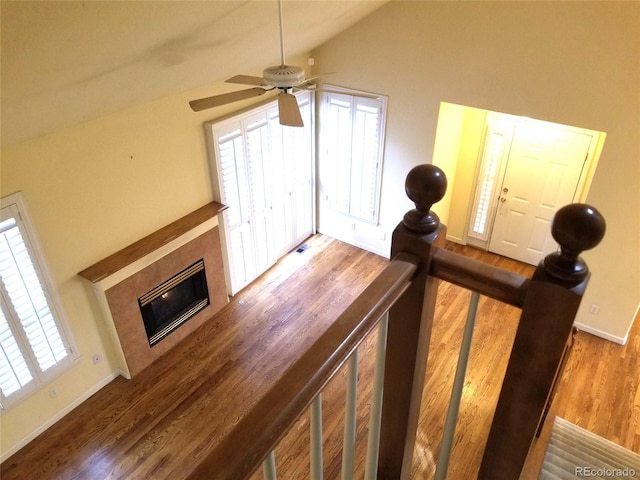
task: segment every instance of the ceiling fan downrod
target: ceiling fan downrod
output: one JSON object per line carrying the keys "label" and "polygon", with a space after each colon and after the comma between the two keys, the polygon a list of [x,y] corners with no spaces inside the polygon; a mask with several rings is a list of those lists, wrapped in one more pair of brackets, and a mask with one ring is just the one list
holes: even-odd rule
{"label": "ceiling fan downrod", "polygon": [[283,24],[283,21],[282,0],[278,0],[279,17],[280,37],[281,59],[281,65],[284,66],[286,65],[285,60],[284,37]]}
{"label": "ceiling fan downrod", "polygon": [[263,70],[263,77],[267,84],[271,85],[279,89],[285,93],[289,93],[292,86],[302,84],[305,80],[305,71],[299,66],[286,65],[285,58],[283,17],[282,0],[278,0],[279,13],[280,35],[281,58],[281,62],[280,66],[272,66]]}

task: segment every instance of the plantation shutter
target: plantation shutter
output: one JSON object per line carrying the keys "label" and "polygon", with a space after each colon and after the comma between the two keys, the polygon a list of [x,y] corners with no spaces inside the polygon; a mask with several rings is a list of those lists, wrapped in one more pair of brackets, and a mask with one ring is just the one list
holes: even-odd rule
{"label": "plantation shutter", "polygon": [[3,298],[2,307],[0,314],[0,346],[2,355],[0,357],[0,386],[4,397],[8,397],[17,392],[31,383],[33,379],[31,372],[26,362],[25,357],[15,339],[16,335],[12,331],[5,315],[5,303]]}
{"label": "plantation shutter", "polygon": [[352,144],[353,143],[351,169],[351,206],[350,213],[355,216],[373,222],[377,217],[378,204],[377,197],[379,174],[380,153],[379,142],[381,110],[379,102],[364,98],[355,98],[355,113]]}
{"label": "plantation shutter", "polygon": [[355,95],[330,92],[324,94],[323,107],[321,117],[321,178],[324,197],[330,207],[337,211],[370,223],[377,223],[379,209],[382,155],[384,108],[383,99],[362,97]]}
{"label": "plantation shutter", "polygon": [[329,202],[335,209],[346,213],[350,212],[351,163],[352,137],[351,131],[352,125],[351,115],[352,103],[352,98],[346,95],[334,94],[327,94],[328,107],[322,118],[324,154],[321,161],[323,172],[327,172],[322,176],[331,180],[324,182]]}
{"label": "plantation shutter", "polygon": [[[307,237],[313,228],[313,201],[314,195],[312,181],[313,175],[312,168],[313,164],[312,149],[314,132],[311,128],[305,129],[281,128],[283,139],[283,145],[288,145],[292,147],[288,152],[285,150],[292,173],[292,193],[291,197],[295,199],[293,203],[293,237],[288,244],[298,244]],[[300,102],[300,107],[302,118],[311,118],[312,114],[311,102],[309,97],[304,97]]]}
{"label": "plantation shutter", "polygon": [[[272,161],[271,161],[274,209],[279,214],[274,216],[274,235],[279,239],[276,244],[280,246],[277,255],[279,257],[308,237],[313,228],[313,205],[312,138],[313,132],[311,128],[296,128],[284,127],[279,124],[278,112],[277,108],[273,108],[268,111],[271,134]],[[309,96],[299,98],[299,105],[302,117],[306,119],[311,119],[311,106]]]}
{"label": "plantation shutter", "polygon": [[22,396],[36,386],[48,380],[62,368],[67,366],[71,359],[71,347],[63,337],[62,331],[52,309],[53,303],[39,274],[42,268],[39,264],[21,220],[20,212],[14,203],[2,209],[0,227],[0,276],[1,280],[0,353],[0,387],[2,391],[2,405],[11,404],[13,395]]}
{"label": "plantation shutter", "polygon": [[274,248],[273,235],[271,189],[269,166],[271,162],[270,153],[270,133],[266,115],[262,113],[248,123],[246,131],[248,173],[249,171],[249,202],[251,206],[251,217],[253,221],[254,242],[255,246],[254,250],[256,270],[254,277],[265,271],[274,261]]}
{"label": "plantation shutter", "polygon": [[238,128],[218,138],[218,146],[221,181],[221,201],[229,207],[223,214],[232,249],[233,261],[231,262],[230,281],[235,284],[246,284],[255,269],[251,252],[253,241],[249,222],[250,214],[249,193],[242,130]]}
{"label": "plantation shutter", "polygon": [[482,242],[488,242],[490,236],[495,214],[496,202],[499,195],[499,185],[500,177],[504,172],[500,170],[506,164],[513,128],[510,124],[497,121],[490,121],[485,137],[485,141],[479,173],[478,186],[475,192],[467,236]]}
{"label": "plantation shutter", "polygon": [[313,233],[313,194],[312,189],[313,167],[313,120],[310,93],[297,95],[305,128],[282,127],[279,123],[277,104],[273,102],[221,122],[209,124],[212,149],[212,169],[214,189],[221,202],[230,207],[222,213],[222,229],[225,256],[225,272],[229,285],[229,293],[233,295],[275,263],[278,259]]}

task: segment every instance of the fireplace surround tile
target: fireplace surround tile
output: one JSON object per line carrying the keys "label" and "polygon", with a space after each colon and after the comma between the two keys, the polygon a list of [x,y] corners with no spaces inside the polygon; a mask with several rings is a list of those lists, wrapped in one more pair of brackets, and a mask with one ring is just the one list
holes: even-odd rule
{"label": "fireplace surround tile", "polygon": [[[226,287],[222,267],[222,258],[218,231],[217,227],[186,244],[128,278],[108,289],[105,293],[126,361],[132,377],[165,353],[181,340],[200,326],[227,303]],[[209,294],[210,304],[155,345],[150,348],[138,302],[138,298],[200,259],[204,259]]]}

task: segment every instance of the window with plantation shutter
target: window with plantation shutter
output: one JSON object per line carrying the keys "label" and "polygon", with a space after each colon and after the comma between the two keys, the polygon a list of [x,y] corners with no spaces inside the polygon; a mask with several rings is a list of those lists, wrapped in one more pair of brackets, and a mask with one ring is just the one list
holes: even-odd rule
{"label": "window with plantation shutter", "polygon": [[0,303],[1,307],[0,324],[0,401],[3,408],[10,406],[46,382],[69,366],[74,354],[68,335],[65,330],[61,310],[56,303],[47,271],[26,215],[26,208],[20,193],[2,199],[0,223]]}
{"label": "window with plantation shutter", "polygon": [[284,127],[279,124],[278,108],[275,100],[221,121],[207,124],[207,132],[211,146],[212,180],[215,199],[228,206],[222,215],[221,228],[228,293],[232,296],[270,267],[283,255],[298,245],[313,233],[314,222],[313,181],[313,112],[310,92],[296,93],[304,124],[304,128]]}
{"label": "window with plantation shutter", "polygon": [[353,218],[373,224],[377,224],[379,214],[384,125],[385,119],[386,101],[385,97],[363,96],[348,93],[326,92],[322,94],[320,120],[320,176],[323,199],[328,207]]}
{"label": "window with plantation shutter", "polygon": [[506,164],[513,135],[513,123],[509,120],[502,119],[498,116],[489,114],[487,118],[487,126],[476,186],[473,198],[472,208],[467,231],[467,240],[470,244],[487,249],[493,226],[498,199],[500,195],[500,184]]}
{"label": "window with plantation shutter", "polygon": [[219,138],[218,144],[220,176],[221,180],[221,197],[226,205],[234,207],[226,210],[224,215],[225,229],[229,241],[229,245],[233,245],[234,260],[231,264],[230,281],[234,284],[245,284],[255,271],[251,246],[253,242],[249,220],[250,220],[249,194],[245,158],[244,138],[241,128],[234,129],[230,133],[226,133]]}
{"label": "window with plantation shutter", "polygon": [[498,132],[489,132],[482,162],[480,175],[481,181],[477,190],[473,207],[471,228],[468,234],[482,240],[487,240],[489,236],[490,215],[490,211],[497,186],[498,176],[501,159],[505,146],[505,136]]}

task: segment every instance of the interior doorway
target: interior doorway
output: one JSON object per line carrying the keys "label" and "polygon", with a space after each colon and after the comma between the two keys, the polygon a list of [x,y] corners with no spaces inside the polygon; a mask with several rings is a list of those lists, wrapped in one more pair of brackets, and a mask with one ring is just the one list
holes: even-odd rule
{"label": "interior doorway", "polygon": [[[444,170],[449,180],[449,197],[444,204],[446,211],[438,213],[448,226],[448,238],[458,243],[469,244],[534,265],[558,247],[550,233],[550,222],[560,206],[585,200],[604,140],[605,133],[581,128],[444,103],[439,120],[433,162]],[[459,142],[458,148],[451,148],[452,138]],[[452,136],[451,128],[458,129],[457,135]],[[448,148],[442,148],[443,141],[449,142]]]}

